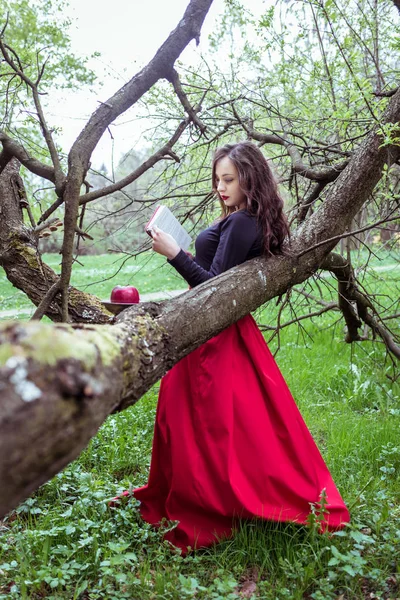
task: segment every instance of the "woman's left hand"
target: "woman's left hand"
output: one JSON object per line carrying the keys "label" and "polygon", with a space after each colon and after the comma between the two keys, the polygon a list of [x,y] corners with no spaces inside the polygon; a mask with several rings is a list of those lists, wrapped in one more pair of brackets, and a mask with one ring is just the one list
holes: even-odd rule
{"label": "woman's left hand", "polygon": [[153,250],[162,255],[166,256],[167,259],[171,260],[176,257],[179,252],[180,252],[180,248],[175,240],[171,235],[166,233],[160,229],[156,226],[154,226],[151,231],[153,240],[152,246]]}

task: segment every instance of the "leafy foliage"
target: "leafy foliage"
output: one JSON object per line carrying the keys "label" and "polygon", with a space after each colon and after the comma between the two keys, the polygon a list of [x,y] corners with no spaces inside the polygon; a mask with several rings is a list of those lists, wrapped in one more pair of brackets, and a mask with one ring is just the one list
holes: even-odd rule
{"label": "leafy foliage", "polygon": [[[77,86],[93,84],[96,78],[95,73],[87,67],[88,57],[78,57],[72,50],[69,33],[71,22],[64,14],[66,0],[0,0],[0,30],[10,58],[21,71],[34,82],[38,82],[41,100],[45,104],[47,94],[73,89]],[[29,88],[15,73],[11,67],[2,59],[1,66],[0,89],[0,128],[23,146],[30,155],[34,156],[44,163],[51,164],[47,147],[44,141],[38,117]],[[37,178],[24,169],[24,180],[29,198],[33,198],[32,211],[36,220],[55,198],[49,183],[38,182]],[[56,122],[49,125],[56,139],[60,128]],[[58,147],[59,152],[62,158],[62,148]]]}
{"label": "leafy foliage", "polygon": [[[387,105],[387,99],[376,95],[380,90],[395,88],[397,72],[392,46],[400,31],[396,9],[391,3],[381,0],[374,3],[333,1],[282,2],[257,13],[246,3],[230,0],[210,37],[211,51],[201,56],[197,65],[191,68],[179,64],[183,86],[192,106],[202,105],[199,115],[207,130],[207,141],[193,126],[176,147],[182,163],[167,166],[164,175],[153,184],[152,192],[162,198],[167,181],[170,196],[184,213],[192,206],[191,194],[201,192],[210,212],[217,207],[206,196],[210,189],[209,174],[210,155],[216,146],[248,137],[260,141],[279,173],[288,208],[303,202],[313,185],[304,170],[309,167],[317,172],[324,168],[339,165],[349,158],[362,139],[373,127]],[[161,82],[145,96],[144,103],[146,111],[156,119],[157,127],[149,136],[155,147],[165,140],[182,109],[172,89]],[[381,215],[382,203],[387,203],[389,194],[392,204],[399,180],[395,167],[390,177],[376,192],[363,220]],[[330,188],[329,182],[324,185],[311,209],[324,199]],[[390,143],[396,131],[383,131],[384,143]],[[253,131],[276,140],[258,138]],[[181,197],[185,190],[188,198]]]}

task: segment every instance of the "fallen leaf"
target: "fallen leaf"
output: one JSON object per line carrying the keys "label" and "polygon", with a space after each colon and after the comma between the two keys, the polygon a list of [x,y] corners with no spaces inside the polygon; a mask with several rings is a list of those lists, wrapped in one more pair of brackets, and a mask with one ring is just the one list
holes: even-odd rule
{"label": "fallen leaf", "polygon": [[257,586],[255,582],[253,581],[245,581],[241,586],[240,592],[239,592],[241,597],[246,598],[250,598],[257,590]]}

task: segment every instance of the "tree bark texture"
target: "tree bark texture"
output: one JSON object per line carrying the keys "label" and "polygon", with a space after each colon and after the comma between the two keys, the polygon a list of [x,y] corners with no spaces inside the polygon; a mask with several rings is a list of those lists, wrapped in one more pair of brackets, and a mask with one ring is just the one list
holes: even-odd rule
{"label": "tree bark texture", "polygon": [[[229,325],[270,299],[283,293],[291,286],[302,282],[315,272],[338,241],[330,238],[343,233],[369,196],[380,177],[384,165],[400,158],[400,148],[381,147],[382,141],[378,126],[365,140],[334,184],[325,202],[294,234],[289,255],[266,259],[259,258],[234,268],[169,302],[143,304],[124,311],[113,325],[94,326],[50,325],[38,323],[4,323],[0,325],[0,385],[1,389],[0,424],[0,516],[4,514],[79,454],[109,413],[123,409],[136,401],[178,360]],[[400,90],[393,97],[381,121],[393,123],[400,120]]]}
{"label": "tree bark texture", "polygon": [[[51,286],[57,282],[59,278],[57,274],[42,261],[38,247],[38,240],[31,230],[24,225],[20,201],[25,195],[23,183],[19,173],[20,164],[14,157],[8,163],[0,175],[0,266],[4,268],[8,279],[15,287],[22,290],[37,307]],[[111,316],[104,308],[98,298],[71,287],[69,297],[69,312],[73,321],[92,323],[109,323]],[[52,320],[56,322],[61,321],[60,299],[56,297],[50,306],[46,314]]]}

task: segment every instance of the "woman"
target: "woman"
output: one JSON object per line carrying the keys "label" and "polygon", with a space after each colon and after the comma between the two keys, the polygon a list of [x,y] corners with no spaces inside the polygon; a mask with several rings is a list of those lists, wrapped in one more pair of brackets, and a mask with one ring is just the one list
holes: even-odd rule
{"label": "woman", "polygon": [[[236,518],[258,518],[306,523],[310,512],[310,504],[318,505],[323,489],[328,511],[322,518],[322,528],[337,529],[350,519],[344,503],[253,318],[249,314],[182,359],[162,379],[157,410],[149,484],[132,492],[140,502],[141,514],[146,521],[156,525],[164,518],[178,521],[177,526],[166,534],[166,538],[185,553],[188,549],[206,546],[231,533]],[[248,141],[225,146],[216,151],[212,169],[213,187],[222,204],[222,218],[197,236],[195,260],[181,250],[172,237],[158,229],[153,230],[153,249],[166,257],[187,282],[193,287],[255,256],[281,253],[288,230],[277,186],[268,164],[258,147]]]}

